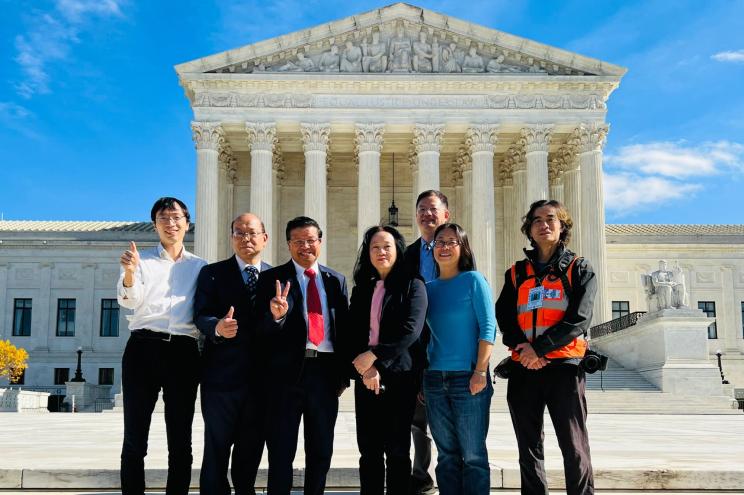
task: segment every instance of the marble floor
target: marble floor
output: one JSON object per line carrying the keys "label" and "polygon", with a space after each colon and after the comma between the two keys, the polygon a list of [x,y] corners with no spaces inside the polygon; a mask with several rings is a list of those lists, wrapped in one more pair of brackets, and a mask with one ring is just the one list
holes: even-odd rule
{"label": "marble floor", "polygon": [[[618,490],[744,490],[744,415],[666,415],[598,414],[590,417],[588,422],[597,489]],[[0,413],[0,489],[115,489],[118,482],[119,453],[123,428],[121,414],[108,412],[96,414],[32,414]],[[519,484],[516,444],[508,414],[493,413],[487,442],[492,470],[493,488],[516,489]],[[336,427],[335,450],[328,486],[340,488],[358,486],[356,465],[358,458],[355,440],[353,413],[341,413]],[[162,486],[167,461],[164,423],[161,414],[153,418],[149,454],[145,462],[152,487]],[[562,482],[562,462],[556,440],[546,415],[546,463],[551,485],[560,490]],[[203,425],[199,416],[194,421],[194,466],[198,467],[201,461]],[[303,454],[300,446],[295,466],[302,467]],[[260,478],[265,479],[265,458]]]}

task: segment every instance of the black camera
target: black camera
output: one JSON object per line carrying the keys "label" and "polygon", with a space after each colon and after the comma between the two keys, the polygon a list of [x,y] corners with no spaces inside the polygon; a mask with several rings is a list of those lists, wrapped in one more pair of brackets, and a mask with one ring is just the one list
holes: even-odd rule
{"label": "black camera", "polygon": [[585,355],[580,362],[581,368],[587,373],[592,374],[598,371],[604,371],[607,369],[608,357],[590,349],[587,349]]}
{"label": "black camera", "polygon": [[494,376],[503,379],[507,379],[511,376],[512,372],[519,363],[515,361],[510,357],[505,358],[495,366],[494,371]]}

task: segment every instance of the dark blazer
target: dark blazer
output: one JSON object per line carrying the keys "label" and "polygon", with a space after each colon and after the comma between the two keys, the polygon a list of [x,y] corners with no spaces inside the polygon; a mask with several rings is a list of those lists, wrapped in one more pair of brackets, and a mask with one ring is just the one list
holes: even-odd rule
{"label": "dark blazer", "polygon": [[[194,303],[194,320],[197,327],[205,337],[204,349],[202,359],[202,384],[217,387],[232,388],[246,383],[250,376],[251,366],[255,365],[253,335],[256,323],[253,306],[236,258],[233,256],[225,260],[204,266],[198,277]],[[235,308],[233,318],[238,321],[238,332],[235,338],[229,339],[215,336],[215,326],[227,313],[231,305]],[[261,262],[261,272],[272,268],[268,264]]]}
{"label": "dark blazer", "polygon": [[[404,277],[393,282],[389,280],[384,295],[381,313],[379,343],[373,350],[378,359],[374,364],[383,377],[389,372],[411,371],[421,368],[420,357],[412,348],[416,346],[425,322],[427,307],[427,296],[424,282],[419,278]],[[371,303],[375,284],[372,280],[369,284],[355,286],[352,292],[350,309],[351,321],[349,345],[350,354],[347,360],[352,361],[357,355],[370,349],[368,344],[369,338]]]}
{"label": "dark blazer", "polygon": [[[261,324],[257,327],[259,334],[261,358],[268,376],[282,381],[286,384],[296,383],[300,378],[303,367],[308,325],[303,312],[303,298],[294,263],[290,262],[260,273],[256,302],[256,310],[263,315]],[[338,387],[348,385],[348,374],[344,370],[344,358],[348,353],[346,335],[348,331],[348,295],[345,276],[323,265],[318,265],[325,289],[329,314],[330,339],[334,346],[334,358],[338,373]],[[276,294],[276,279],[284,286],[290,281],[290,291],[287,297],[288,311],[282,320],[275,322],[269,308],[270,301]]]}
{"label": "dark blazer", "polygon": [[420,236],[417,240],[407,247],[404,253],[404,263],[411,277],[418,276],[420,275],[420,268],[421,242],[422,242]]}

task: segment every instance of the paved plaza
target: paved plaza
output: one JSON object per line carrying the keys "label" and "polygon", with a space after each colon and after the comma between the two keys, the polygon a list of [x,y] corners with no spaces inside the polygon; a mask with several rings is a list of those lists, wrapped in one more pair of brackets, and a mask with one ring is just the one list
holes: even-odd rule
{"label": "paved plaza", "polygon": [[[744,490],[744,414],[711,415],[592,414],[588,421],[597,488],[601,490],[633,490],[637,493],[658,490],[685,490],[689,492],[719,490]],[[49,490],[96,490],[102,493],[116,489],[118,485],[119,452],[122,436],[122,414],[108,412],[96,414],[0,414],[0,489]],[[492,469],[492,487],[499,493],[515,493],[519,483],[516,445],[508,413],[493,412],[488,438],[489,456]],[[335,451],[328,487],[340,490],[358,487],[356,446],[353,412],[341,412],[336,429]],[[167,460],[163,415],[154,415],[146,464],[149,485],[156,489],[164,485]],[[561,458],[552,427],[546,427],[546,459],[551,485],[560,490],[562,482]],[[194,467],[199,468],[203,443],[203,423],[198,415],[194,424]],[[297,468],[303,466],[304,458],[301,446],[295,464]],[[264,458],[259,483],[265,483],[266,466]],[[302,469],[296,469],[296,482],[302,483]],[[195,468],[193,480],[198,481],[198,472]]]}

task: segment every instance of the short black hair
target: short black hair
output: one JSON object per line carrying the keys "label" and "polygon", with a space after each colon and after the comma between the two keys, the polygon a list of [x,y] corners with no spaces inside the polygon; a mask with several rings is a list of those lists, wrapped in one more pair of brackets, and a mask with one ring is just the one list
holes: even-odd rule
{"label": "short black hair", "polygon": [[406,247],[405,240],[401,233],[393,227],[388,225],[370,227],[364,234],[362,243],[359,249],[357,260],[354,267],[353,278],[355,286],[359,286],[370,283],[371,281],[379,279],[379,275],[376,269],[372,264],[369,251],[372,239],[378,232],[387,232],[393,237],[396,250],[396,260],[386,281],[393,281],[403,277],[407,274],[404,264],[404,255]]}
{"label": "short black hair", "polygon": [[315,227],[318,232],[318,238],[322,240],[322,231],[318,223],[313,219],[309,217],[303,216],[298,216],[291,220],[287,223],[285,233],[287,242],[289,242],[291,238],[290,235],[291,231],[298,228]]}
{"label": "short black hair", "polygon": [[433,196],[437,197],[444,205],[448,210],[448,199],[446,195],[440,191],[431,189],[421,192],[418,196],[416,202],[416,208],[423,199]]}
{"label": "short black hair", "polygon": [[154,222],[156,221],[156,217],[159,212],[163,210],[174,210],[177,204],[183,211],[186,218],[187,222],[190,222],[190,214],[186,205],[184,202],[174,197],[160,197],[154,204],[151,210],[151,221]]}
{"label": "short black hair", "polygon": [[[458,260],[458,270],[461,272],[472,271],[476,271],[476,264],[474,255],[470,246],[466,231],[458,224],[454,223],[446,223],[441,225],[435,230],[434,237],[435,239],[444,230],[449,229],[453,231],[460,246],[460,256]],[[440,275],[439,266],[435,260],[435,271],[438,277]]]}

